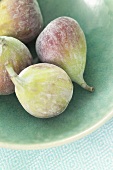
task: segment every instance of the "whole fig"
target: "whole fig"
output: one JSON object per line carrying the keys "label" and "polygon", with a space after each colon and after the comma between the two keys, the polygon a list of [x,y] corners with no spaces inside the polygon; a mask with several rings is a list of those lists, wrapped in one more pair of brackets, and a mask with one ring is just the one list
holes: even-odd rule
{"label": "whole fig", "polygon": [[73,81],[79,84],[80,86],[89,91],[93,91],[95,89],[92,87],[88,86],[84,80],[83,75],[85,67],[86,61],[86,54],[87,50],[85,36],[81,28],[77,22],[77,21],[69,17],[60,17],[50,22],[37,38],[36,45],[36,50],[39,57],[42,62],[45,62],[54,64],[64,69],[68,74],[72,80]]}
{"label": "whole fig", "polygon": [[16,38],[24,42],[25,43],[27,43],[34,39],[39,34],[42,29],[43,25],[43,20],[41,12],[37,1],[35,0],[4,0],[0,1],[0,36],[11,36]]}
{"label": "whole fig", "polygon": [[14,72],[13,68],[9,65],[6,65],[6,68],[11,78],[11,79],[15,85],[15,89],[16,95],[21,104],[26,111],[32,115],[36,117],[43,118],[48,118],[59,115],[61,113],[65,110],[72,97],[73,91],[73,85],[70,78],[69,77],[65,71],[59,67],[52,64],[44,63],[40,63],[42,64],[37,64],[30,66],[25,69],[18,75]]}
{"label": "whole fig", "polygon": [[10,94],[14,92],[14,85],[11,80],[5,68],[5,65],[9,63],[13,68],[16,72],[17,73],[19,74],[23,69],[32,64],[32,57],[30,52],[26,46],[20,41],[12,37],[2,36],[0,36],[0,95],[6,95]]}

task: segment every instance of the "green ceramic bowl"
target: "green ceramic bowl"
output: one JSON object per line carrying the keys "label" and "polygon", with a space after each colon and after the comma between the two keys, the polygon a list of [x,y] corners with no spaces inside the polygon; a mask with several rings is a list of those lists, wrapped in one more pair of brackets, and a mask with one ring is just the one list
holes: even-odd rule
{"label": "green ceramic bowl", "polygon": [[[45,25],[57,17],[62,16],[68,16],[72,17],[77,20],[84,31],[86,37],[88,49],[87,54],[87,62],[84,77],[88,84],[95,86],[95,92],[91,93],[86,91],[74,83],[74,94],[72,100],[69,105],[65,112],[58,116],[50,119],[39,119],[32,116],[27,113],[22,107],[14,94],[7,96],[0,96],[0,146],[5,147],[19,149],[37,149],[51,147],[56,146],[70,142],[74,141],[81,138],[90,133],[99,127],[109,119],[113,116],[113,7],[113,1],[111,0],[69,0],[59,0],[55,1],[51,0],[39,0],[39,2],[44,18]],[[34,44],[33,42],[29,44],[29,48],[35,57]]]}

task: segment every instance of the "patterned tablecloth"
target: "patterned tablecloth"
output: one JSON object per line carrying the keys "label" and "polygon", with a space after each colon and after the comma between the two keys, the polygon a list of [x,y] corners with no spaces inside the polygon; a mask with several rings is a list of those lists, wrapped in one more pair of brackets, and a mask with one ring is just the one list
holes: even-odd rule
{"label": "patterned tablecloth", "polygon": [[42,150],[32,150],[28,151],[14,150],[1,148],[0,151],[0,170],[113,170],[113,118],[109,121],[103,126],[96,131],[84,138],[75,142],[68,144],[55,148],[48,149]]}

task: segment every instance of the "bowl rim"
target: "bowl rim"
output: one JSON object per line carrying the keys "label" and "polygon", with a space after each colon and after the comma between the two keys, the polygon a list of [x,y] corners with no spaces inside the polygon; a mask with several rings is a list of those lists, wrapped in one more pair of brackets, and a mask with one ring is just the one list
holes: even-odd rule
{"label": "bowl rim", "polygon": [[88,128],[82,132],[79,133],[70,137],[60,140],[58,140],[54,142],[50,142],[42,144],[19,144],[4,142],[0,142],[0,148],[4,148],[18,150],[35,150],[46,149],[60,146],[66,144],[73,142],[82,138],[90,134],[96,130],[104,124],[113,117],[113,110],[110,112],[99,121],[95,124],[89,128]]}

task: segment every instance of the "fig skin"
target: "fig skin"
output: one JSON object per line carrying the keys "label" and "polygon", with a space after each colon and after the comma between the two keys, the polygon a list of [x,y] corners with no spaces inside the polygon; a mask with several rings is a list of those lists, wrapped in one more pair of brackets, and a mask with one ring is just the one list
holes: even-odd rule
{"label": "fig skin", "polygon": [[38,36],[38,35],[41,31],[43,27],[43,19],[39,6],[38,2],[35,0],[3,0],[1,1],[0,2],[0,36],[11,36],[16,38],[20,40],[25,43],[27,43],[31,41]]}
{"label": "fig skin", "polygon": [[39,63],[41,64],[36,64],[28,67],[22,71],[19,75],[16,74],[10,65],[6,65],[6,68],[11,78],[11,79],[15,85],[15,92],[18,99],[21,104],[26,111],[30,114],[36,117],[41,118],[48,118],[56,116],[62,113],[67,107],[72,97],[73,91],[73,85],[70,78],[64,70],[59,67],[52,64],[44,63]]}
{"label": "fig skin", "polygon": [[86,61],[86,55],[87,49],[85,36],[83,31],[77,21],[72,18],[63,16],[65,17],[61,17],[57,18],[49,23],[41,33],[38,37],[36,41],[36,51],[41,61],[57,65],[58,66],[65,70],[70,77],[72,81],[76,82],[78,84],[85,89],[92,92],[95,88],[88,86],[84,80],[83,75],[85,69]]}
{"label": "fig skin", "polygon": [[2,36],[0,36],[0,95],[8,95],[14,92],[14,85],[11,80],[5,68],[5,65],[9,63],[13,68],[18,75],[23,69],[27,67],[33,63],[31,54],[27,47],[20,41],[12,37]]}

